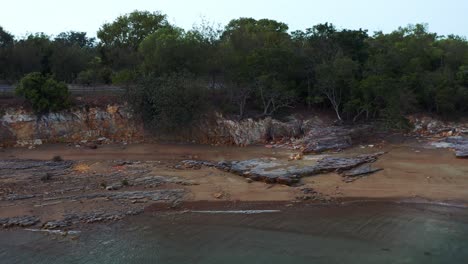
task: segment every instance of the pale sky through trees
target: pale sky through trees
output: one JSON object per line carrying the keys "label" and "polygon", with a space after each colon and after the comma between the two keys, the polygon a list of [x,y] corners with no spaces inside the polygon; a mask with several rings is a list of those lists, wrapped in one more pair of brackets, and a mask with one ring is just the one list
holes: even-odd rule
{"label": "pale sky through trees", "polygon": [[97,30],[103,23],[113,21],[117,16],[136,10],[160,11],[168,15],[169,21],[183,28],[188,29],[196,22],[200,22],[203,16],[208,20],[224,26],[229,20],[240,17],[267,18],[278,20],[287,23],[291,30],[304,29],[319,23],[330,22],[341,28],[356,29],[360,28],[367,29],[371,32],[379,30],[389,32],[407,24],[422,23],[428,23],[430,31],[443,35],[453,34],[468,36],[468,0],[307,0],[233,0],[227,1],[215,0],[82,0],[0,0],[0,24],[4,29],[17,36],[22,36],[27,33],[42,32],[55,35],[61,32],[71,30],[88,32],[91,36],[95,36]]}

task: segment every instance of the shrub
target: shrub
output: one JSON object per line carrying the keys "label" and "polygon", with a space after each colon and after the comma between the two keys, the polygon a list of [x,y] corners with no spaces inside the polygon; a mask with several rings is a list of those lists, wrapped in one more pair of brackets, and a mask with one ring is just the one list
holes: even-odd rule
{"label": "shrub", "polygon": [[21,79],[15,90],[16,94],[25,98],[32,106],[34,111],[39,114],[67,109],[70,105],[70,98],[68,88],[65,83],[57,81],[51,77],[42,74],[37,72],[28,74]]}
{"label": "shrub", "polygon": [[107,187],[107,183],[103,181],[103,182],[100,183],[99,186],[104,189]]}
{"label": "shrub", "polygon": [[63,161],[62,157],[59,155],[55,155],[57,156],[54,156],[52,160],[55,162],[59,162]]}
{"label": "shrub", "polygon": [[51,180],[52,176],[52,175],[51,173],[47,173],[43,175],[40,180],[43,182],[45,182]]}
{"label": "shrub", "polygon": [[121,182],[122,185],[124,186],[128,186],[129,184],[128,180],[127,179],[123,179]]}

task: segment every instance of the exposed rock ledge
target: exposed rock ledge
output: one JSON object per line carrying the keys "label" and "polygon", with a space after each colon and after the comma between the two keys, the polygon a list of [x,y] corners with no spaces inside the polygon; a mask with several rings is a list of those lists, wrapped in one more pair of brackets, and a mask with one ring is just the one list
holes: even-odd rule
{"label": "exposed rock ledge", "polygon": [[[310,176],[322,173],[333,172],[342,173],[353,169],[363,164],[375,162],[384,152],[360,155],[353,157],[326,157],[318,160],[316,164],[306,166],[294,165],[289,164],[283,161],[268,159],[256,159],[241,161],[223,161],[216,163],[207,161],[185,160],[176,168],[192,168],[196,169],[202,166],[214,167],[223,170],[257,181],[263,181],[269,183],[278,183],[290,185],[298,182],[301,177]],[[369,170],[362,170],[361,173],[358,171],[353,171],[347,176],[356,176],[360,174],[364,174],[374,172]]]}

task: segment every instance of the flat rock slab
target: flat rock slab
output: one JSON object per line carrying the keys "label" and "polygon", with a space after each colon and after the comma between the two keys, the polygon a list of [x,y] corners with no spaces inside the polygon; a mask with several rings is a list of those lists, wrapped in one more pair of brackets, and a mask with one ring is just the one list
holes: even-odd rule
{"label": "flat rock slab", "polygon": [[38,177],[40,177],[46,173],[57,174],[61,174],[71,168],[74,163],[71,161],[50,161],[28,160],[13,159],[11,160],[0,160],[0,178],[11,177],[14,175],[35,175]]}
{"label": "flat rock slab", "polygon": [[40,222],[39,218],[35,216],[19,216],[21,217],[4,218],[0,218],[0,226],[4,228],[19,227],[25,227],[32,226]]}
{"label": "flat rock slab", "polygon": [[232,173],[258,181],[263,181],[269,183],[278,183],[290,185],[298,182],[300,178],[329,172],[337,172],[341,173],[352,169],[363,164],[375,162],[385,152],[361,155],[353,157],[326,157],[317,161],[317,163],[309,166],[302,166],[292,165],[287,162],[269,159],[256,159],[240,161],[224,161],[216,163],[204,161],[198,161],[190,160],[182,161],[181,167],[190,168],[196,168],[199,166],[204,166],[215,167],[222,170],[228,171]]}

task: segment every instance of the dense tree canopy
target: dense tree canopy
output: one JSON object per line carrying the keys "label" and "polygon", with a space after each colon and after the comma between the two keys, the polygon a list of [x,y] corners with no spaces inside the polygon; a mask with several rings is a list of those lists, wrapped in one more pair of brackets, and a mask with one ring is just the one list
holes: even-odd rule
{"label": "dense tree canopy", "polygon": [[[193,111],[194,107],[178,106],[169,111],[168,101],[179,99],[188,105],[192,96],[197,103],[201,98],[218,110],[238,117],[276,115],[295,107],[306,107],[312,111],[318,108],[331,110],[341,122],[356,122],[366,120],[382,120],[386,124],[399,127],[405,126],[404,115],[419,112],[435,113],[449,117],[466,115],[468,111],[468,41],[460,36],[442,36],[429,32],[426,25],[420,24],[400,28],[390,33],[377,32],[371,35],[365,30],[338,29],[330,23],[319,24],[305,30],[290,32],[286,23],[268,19],[241,18],[230,21],[223,29],[204,24],[187,31],[170,24],[165,15],[157,12],[135,11],[102,26],[97,33],[98,41],[82,32],[64,32],[53,38],[41,33],[32,34],[17,40],[0,26],[0,78],[14,83],[30,72],[37,72],[55,77],[59,81],[88,85],[111,83],[126,86],[137,95],[146,94],[146,101],[138,101],[159,122],[173,118],[172,113],[185,117],[179,121],[186,123],[195,116],[183,111]],[[158,91],[160,98],[149,91]]]}
{"label": "dense tree canopy", "polygon": [[118,17],[114,22],[105,24],[98,30],[97,35],[100,41],[100,49],[104,62],[110,67],[115,70],[122,70],[135,67],[140,63],[139,57],[137,51],[142,41],[147,37],[159,29],[169,27],[169,23],[167,22],[166,15],[157,12],[139,11],[134,11],[132,13]]}

